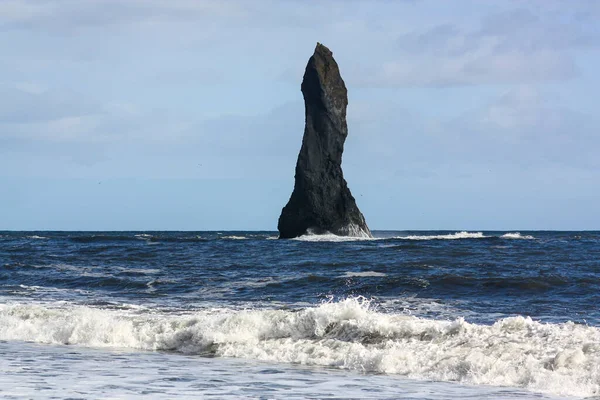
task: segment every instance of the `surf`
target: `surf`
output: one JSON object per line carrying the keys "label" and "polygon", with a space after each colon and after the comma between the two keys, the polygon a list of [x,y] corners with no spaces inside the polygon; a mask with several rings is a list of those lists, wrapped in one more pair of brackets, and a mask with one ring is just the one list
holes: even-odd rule
{"label": "surf", "polygon": [[467,384],[522,387],[533,391],[559,395],[593,396],[600,394],[600,328],[570,322],[557,324],[543,323],[524,316],[503,318],[490,325],[471,323],[460,317],[452,320],[438,320],[421,318],[404,313],[383,313],[366,298],[353,297],[292,310],[262,309],[237,310],[222,308],[176,313],[152,309],[106,309],[70,304],[0,304],[0,340],[97,347],[120,348],[148,351],[164,351],[203,356],[244,358],[262,361],[331,367],[368,373],[396,374],[415,379],[455,382]]}

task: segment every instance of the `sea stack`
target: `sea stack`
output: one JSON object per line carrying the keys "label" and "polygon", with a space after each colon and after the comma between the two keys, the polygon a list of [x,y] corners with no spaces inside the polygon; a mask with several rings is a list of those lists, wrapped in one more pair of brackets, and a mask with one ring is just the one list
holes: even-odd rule
{"label": "sea stack", "polygon": [[346,119],[347,97],[347,90],[331,51],[318,42],[315,50],[306,67],[301,88],[305,103],[305,127],[303,139],[295,170],[295,186],[289,201],[282,211],[278,224],[280,238],[293,238],[309,233],[321,234],[327,232],[342,236],[354,236],[371,237],[371,233],[345,181],[341,167],[344,145],[348,132]]}

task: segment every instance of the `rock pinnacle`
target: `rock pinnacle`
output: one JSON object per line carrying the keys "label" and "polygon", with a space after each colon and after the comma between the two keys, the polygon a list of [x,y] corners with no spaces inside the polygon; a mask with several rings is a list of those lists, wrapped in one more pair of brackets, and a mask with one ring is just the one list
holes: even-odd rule
{"label": "rock pinnacle", "polygon": [[301,87],[305,103],[305,127],[303,139],[295,170],[295,186],[289,201],[282,211],[278,224],[280,238],[292,238],[308,233],[331,233],[342,236],[371,236],[370,231],[348,187],[341,168],[343,148],[348,132],[346,119],[347,97],[347,90],[331,51],[318,42],[314,52],[308,62]]}

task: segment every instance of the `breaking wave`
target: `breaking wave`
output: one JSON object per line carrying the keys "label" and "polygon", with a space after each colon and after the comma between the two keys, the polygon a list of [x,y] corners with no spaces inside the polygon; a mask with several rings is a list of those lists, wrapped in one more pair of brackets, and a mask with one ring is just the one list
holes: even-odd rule
{"label": "breaking wave", "polygon": [[486,236],[481,232],[472,232],[462,231],[457,233],[438,235],[415,235],[394,237],[394,239],[413,240],[446,240],[469,239],[478,239],[487,238],[491,236]]}
{"label": "breaking wave", "polygon": [[306,234],[290,239],[292,240],[314,242],[337,242],[360,241],[365,241],[378,240],[365,232],[357,226],[353,225],[350,225],[344,229],[348,232],[348,235],[337,235],[329,232],[321,233],[315,233],[312,229],[308,229]]}
{"label": "breaking wave", "polygon": [[444,321],[425,319],[403,314],[377,312],[365,298],[349,298],[345,300],[297,310],[246,310],[216,309],[186,314],[170,314],[158,311],[101,309],[75,305],[57,307],[18,304],[0,305],[0,340],[21,340],[44,343],[167,351],[221,357],[240,357],[266,361],[325,366],[367,372],[397,374],[420,379],[527,388],[531,390],[562,395],[592,396],[600,393],[600,328],[571,323],[545,324],[520,316],[501,319],[490,325],[468,323],[462,318]]}
{"label": "breaking wave", "polygon": [[518,232],[513,232],[515,233],[507,233],[501,236],[501,238],[508,239],[521,239],[532,240],[536,238],[530,235],[522,235]]}
{"label": "breaking wave", "polygon": [[310,233],[293,239],[294,240],[312,242],[340,242],[359,241],[382,240],[410,240],[415,241],[440,240],[482,239],[496,238],[507,239],[524,239],[531,240],[536,238],[530,235],[523,235],[518,232],[505,233],[500,236],[486,235],[482,232],[475,232],[461,231],[453,233],[432,235],[412,235],[385,237],[346,236],[340,236],[329,233],[323,234],[314,234]]}
{"label": "breaking wave", "polygon": [[471,232],[463,231],[449,234],[435,235],[409,235],[405,236],[383,237],[351,236],[339,236],[331,233],[321,234],[315,234],[309,233],[293,239],[292,240],[315,242],[337,242],[360,241],[385,240],[446,240],[469,239],[476,239],[489,238],[493,236],[486,236],[481,232]]}
{"label": "breaking wave", "polygon": [[314,234],[310,233],[291,239],[292,240],[310,242],[343,242],[362,241],[366,241],[377,240],[377,238],[368,237],[364,236],[339,236],[331,233],[321,234]]}
{"label": "breaking wave", "polygon": [[339,276],[343,278],[360,277],[385,277],[388,275],[385,273],[374,271],[357,271],[359,272],[351,271],[347,271],[349,272],[345,272],[343,275]]}

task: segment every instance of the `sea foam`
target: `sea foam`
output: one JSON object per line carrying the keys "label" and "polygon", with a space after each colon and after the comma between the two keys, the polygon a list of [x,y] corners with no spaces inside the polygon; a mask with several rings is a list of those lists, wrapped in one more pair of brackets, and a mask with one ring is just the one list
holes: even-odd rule
{"label": "sea foam", "polygon": [[515,233],[507,233],[502,235],[501,238],[508,239],[522,239],[531,240],[535,239],[535,237],[530,235],[522,235],[518,232],[513,232]]}
{"label": "sea foam", "polygon": [[329,233],[321,234],[312,234],[310,233],[291,239],[292,240],[310,242],[344,242],[361,241],[378,240],[375,238],[368,237],[362,236],[340,236],[333,234]]}
{"label": "sea foam", "polygon": [[159,311],[102,309],[63,304],[59,307],[20,304],[0,305],[0,340],[13,340],[98,347],[116,347],[146,350],[156,350],[225,357],[240,357],[266,361],[325,366],[367,372],[397,374],[420,379],[527,388],[531,390],[562,395],[591,396],[600,394],[600,328],[571,323],[545,324],[520,316],[501,319],[492,325],[471,324],[460,318],[445,321],[425,319],[402,314],[383,313],[373,310],[368,301],[359,297],[297,310],[242,310],[216,309],[196,312],[188,315],[174,315]]}
{"label": "sea foam", "polygon": [[472,232],[462,231],[449,234],[435,235],[409,235],[405,236],[383,237],[355,236],[340,236],[329,233],[317,234],[309,233],[293,239],[294,240],[312,242],[338,242],[361,241],[386,240],[446,240],[469,239],[479,239],[488,238],[491,236],[486,236],[481,232]]}
{"label": "sea foam", "polygon": [[345,235],[337,235],[329,232],[319,233],[315,233],[312,229],[308,229],[306,234],[293,238],[291,240],[314,242],[342,242],[353,241],[378,240],[367,233],[363,231],[358,227],[354,225],[350,225],[343,230],[348,233]]}
{"label": "sea foam", "polygon": [[416,235],[402,236],[394,237],[394,239],[415,240],[446,240],[469,239],[478,239],[487,238],[490,236],[486,236],[481,232],[472,232],[462,231],[457,233],[438,235]]}
{"label": "sea foam", "polygon": [[342,278],[363,277],[385,277],[388,275],[385,273],[374,271],[349,271],[340,276]]}

